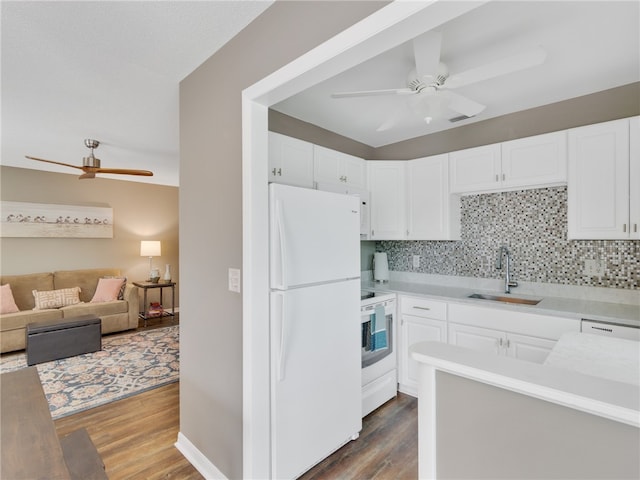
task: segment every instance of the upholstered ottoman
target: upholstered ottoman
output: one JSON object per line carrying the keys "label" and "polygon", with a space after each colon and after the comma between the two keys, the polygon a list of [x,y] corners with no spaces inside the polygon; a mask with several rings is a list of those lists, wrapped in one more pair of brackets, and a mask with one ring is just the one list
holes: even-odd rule
{"label": "upholstered ottoman", "polygon": [[68,357],[101,350],[101,319],[91,314],[74,317],[33,323],[29,323],[26,328],[26,350],[27,364],[32,365]]}

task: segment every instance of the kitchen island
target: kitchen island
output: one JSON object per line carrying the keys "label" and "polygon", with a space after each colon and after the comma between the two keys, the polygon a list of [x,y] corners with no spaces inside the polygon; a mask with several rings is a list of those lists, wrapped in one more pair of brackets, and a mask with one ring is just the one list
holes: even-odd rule
{"label": "kitchen island", "polygon": [[419,364],[419,478],[638,478],[640,474],[640,395],[638,385],[588,375],[567,369],[492,355],[438,342],[425,342],[413,346],[411,355]]}

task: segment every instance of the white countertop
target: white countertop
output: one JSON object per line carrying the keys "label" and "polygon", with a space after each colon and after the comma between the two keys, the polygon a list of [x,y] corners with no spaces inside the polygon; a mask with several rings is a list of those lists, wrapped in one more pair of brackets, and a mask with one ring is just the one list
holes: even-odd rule
{"label": "white countertop", "polygon": [[[589,300],[584,298],[573,298],[565,296],[556,296],[519,293],[517,289],[513,289],[510,295],[514,297],[532,299],[542,299],[537,305],[527,305],[513,304],[496,301],[467,298],[471,294],[476,293],[496,295],[509,295],[497,290],[490,290],[479,288],[473,288],[468,278],[465,285],[453,285],[405,281],[397,280],[392,277],[389,282],[382,283],[366,280],[362,280],[362,289],[383,292],[420,296],[451,302],[462,303],[501,309],[578,319],[589,319],[629,326],[640,327],[640,292],[625,292],[625,298],[638,299],[635,303],[625,303]],[[478,285],[486,288],[486,282],[478,279]],[[546,288],[556,288],[559,292],[563,286],[551,286]],[[450,283],[448,277],[443,283]],[[592,290],[585,289],[588,295]]]}
{"label": "white countertop", "polygon": [[513,358],[493,355],[439,342],[423,342],[411,346],[411,355],[417,361],[434,367],[439,370],[502,388],[603,417],[640,428],[640,391],[638,386],[548,365],[542,365]]}

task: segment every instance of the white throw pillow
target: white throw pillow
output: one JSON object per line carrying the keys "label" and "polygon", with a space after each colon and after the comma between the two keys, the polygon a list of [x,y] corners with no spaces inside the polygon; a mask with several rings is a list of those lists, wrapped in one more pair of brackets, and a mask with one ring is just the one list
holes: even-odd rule
{"label": "white throw pillow", "polygon": [[34,290],[32,291],[35,301],[35,306],[34,310],[57,308],[80,303],[79,294],[81,290],[80,287],[72,287],[70,288],[47,291],[40,291]]}

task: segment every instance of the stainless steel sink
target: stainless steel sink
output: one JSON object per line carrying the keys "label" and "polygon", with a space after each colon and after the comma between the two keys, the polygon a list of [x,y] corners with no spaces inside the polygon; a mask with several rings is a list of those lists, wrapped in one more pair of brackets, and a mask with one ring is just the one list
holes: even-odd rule
{"label": "stainless steel sink", "polygon": [[470,298],[488,300],[508,303],[530,305],[534,305],[538,304],[541,300],[524,299],[522,298],[507,296],[499,296],[475,293],[468,296]]}

